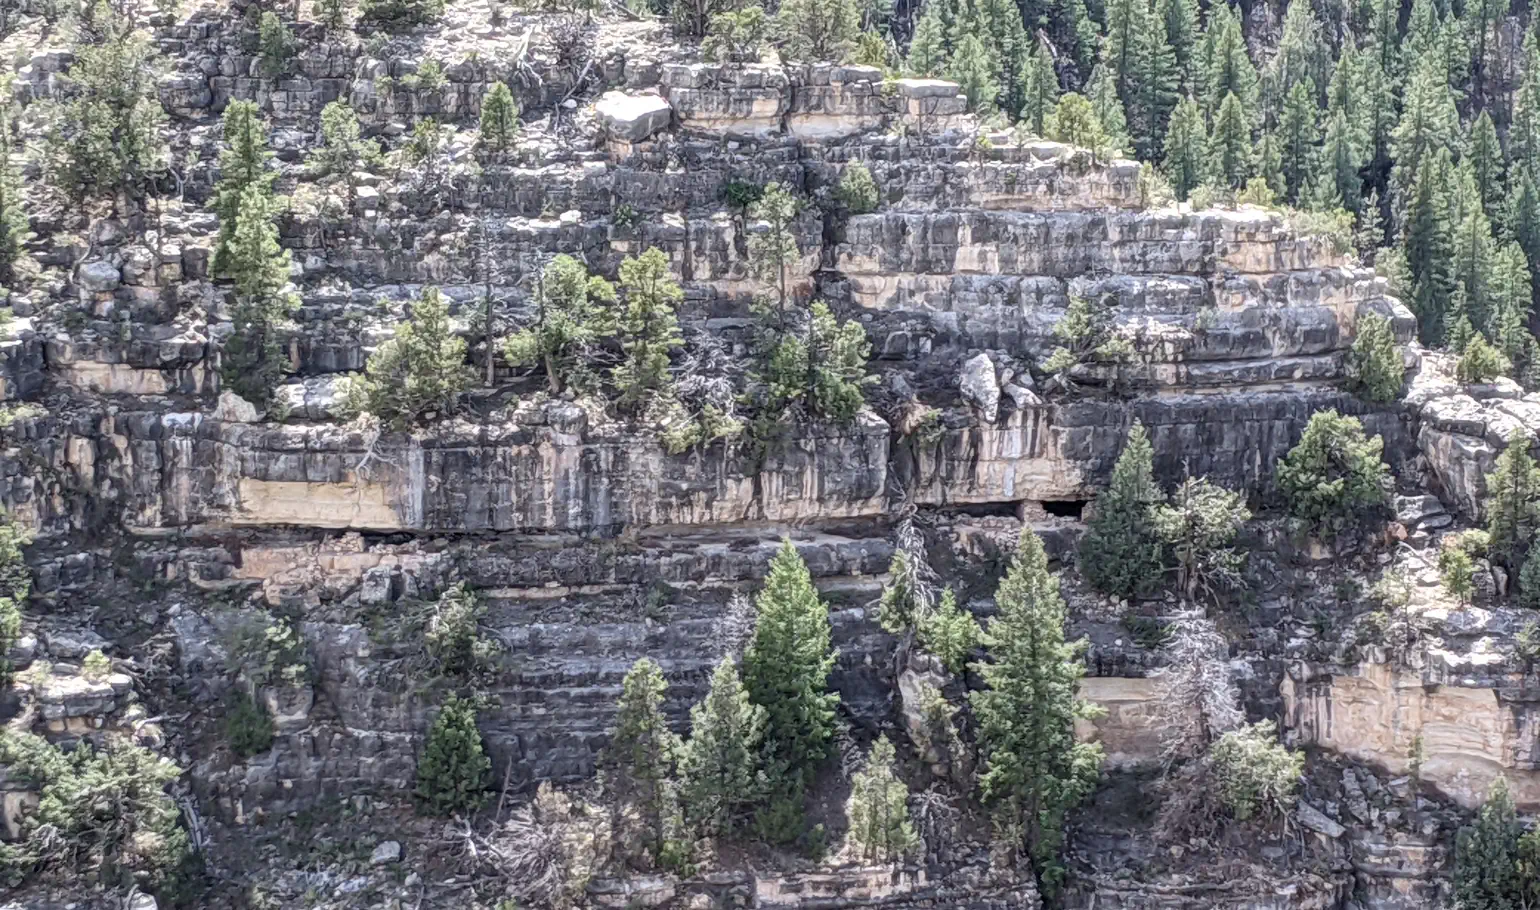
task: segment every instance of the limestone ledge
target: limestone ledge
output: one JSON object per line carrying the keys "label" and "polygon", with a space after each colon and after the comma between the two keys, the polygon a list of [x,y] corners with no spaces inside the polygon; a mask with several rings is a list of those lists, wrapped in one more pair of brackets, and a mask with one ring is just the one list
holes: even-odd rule
{"label": "limestone ledge", "polygon": [[1398,669],[1387,663],[1364,663],[1346,671],[1297,663],[1291,666],[1282,685],[1287,729],[1298,743],[1332,749],[1353,759],[1379,765],[1392,774],[1412,774],[1468,809],[1481,805],[1497,777],[1505,777],[1516,804],[1524,811],[1540,810],[1540,689],[1431,683],[1419,672]]}

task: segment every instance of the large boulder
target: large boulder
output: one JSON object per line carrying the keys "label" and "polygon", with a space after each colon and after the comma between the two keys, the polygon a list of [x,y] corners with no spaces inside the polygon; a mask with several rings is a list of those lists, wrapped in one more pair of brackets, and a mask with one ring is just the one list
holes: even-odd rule
{"label": "large boulder", "polygon": [[672,109],[667,100],[657,95],[633,95],[618,91],[612,91],[605,94],[597,103],[595,109],[600,121],[612,138],[628,142],[640,141],[669,126],[672,119]]}
{"label": "large boulder", "polygon": [[996,421],[1001,392],[993,361],[987,353],[980,353],[963,364],[959,378],[959,388],[963,397],[977,408],[981,418],[991,424]]}

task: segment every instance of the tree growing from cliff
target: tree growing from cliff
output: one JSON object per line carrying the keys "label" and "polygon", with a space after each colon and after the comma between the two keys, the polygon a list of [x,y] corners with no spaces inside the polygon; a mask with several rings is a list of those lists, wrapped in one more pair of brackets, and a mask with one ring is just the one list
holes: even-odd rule
{"label": "tree growing from cliff", "polygon": [[763,224],[763,229],[751,232],[747,244],[751,271],[757,279],[771,284],[773,297],[761,306],[770,311],[776,333],[783,336],[790,328],[790,306],[792,302],[789,271],[799,260],[801,253],[794,231],[794,223],[802,204],[789,188],[779,183],[770,183],[748,208],[748,214],[757,223]]}
{"label": "tree growing from cliff", "polygon": [[498,649],[497,643],[481,634],[480,622],[486,610],[479,596],[464,583],[452,586],[439,595],[434,603],[423,630],[423,641],[427,653],[440,673],[453,677],[465,677],[476,672],[492,658]]}
{"label": "tree growing from cliff", "polygon": [[315,13],[328,32],[339,32],[345,29],[349,3],[345,0],[317,0]]}
{"label": "tree growing from cliff", "polygon": [[1333,409],[1313,413],[1299,443],[1276,465],[1276,480],[1291,515],[1311,524],[1315,531],[1329,536],[1383,511],[1388,499],[1388,468],[1381,459],[1383,440],[1378,436],[1367,438],[1358,418],[1343,416]]}
{"label": "tree growing from cliff", "polygon": [[880,202],[880,191],[869,169],[864,164],[858,161],[847,164],[842,170],[840,180],[836,189],[836,196],[842,205],[853,215],[866,214],[876,210]]}
{"label": "tree growing from cliff", "polygon": [[102,881],[138,881],[152,888],[163,886],[177,874],[187,855],[189,839],[179,824],[181,813],[166,788],[180,777],[183,771],[170,761],[132,742],[113,741],[102,748],[94,747],[88,738],[69,754],[35,735],[7,730],[0,733],[0,759],[12,781],[26,783],[39,794],[35,808],[19,815],[19,839],[0,846],[0,879],[15,884],[33,875],[54,876],[74,884],[86,879]]}
{"label": "tree growing from cliff", "polygon": [[1460,829],[1456,837],[1452,881],[1457,905],[1464,910],[1512,910],[1525,906],[1519,901],[1524,890],[1534,891],[1533,882],[1525,882],[1520,874],[1518,848],[1523,829],[1517,820],[1513,801],[1505,778],[1499,776],[1491,786],[1487,798],[1473,823]]}
{"label": "tree growing from cliff", "polygon": [[1368,401],[1382,403],[1393,401],[1399,396],[1404,379],[1405,369],[1400,349],[1396,343],[1390,320],[1377,314],[1367,314],[1358,322],[1357,331],[1348,359],[1350,386],[1356,394]]}
{"label": "tree growing from cliff", "polygon": [[669,373],[671,351],[683,345],[674,309],[685,295],[671,275],[668,257],[658,248],[650,248],[637,257],[627,257],[619,267],[620,303],[616,318],[616,332],[624,357],[612,374],[619,393],[619,403],[622,408],[634,410],[644,406],[655,396],[669,392],[672,382]]}
{"label": "tree growing from cliff", "polygon": [[604,333],[604,312],[616,299],[614,286],[599,276],[591,276],[582,263],[563,253],[553,258],[543,271],[536,295],[536,314],[532,324],[508,337],[504,343],[504,356],[513,366],[538,366],[545,374],[549,391],[555,396],[569,387],[581,393],[594,391],[598,379],[586,360],[592,344]]}
{"label": "tree growing from cliff", "polygon": [[225,342],[221,358],[223,381],[240,396],[262,407],[269,403],[276,385],[288,367],[280,342],[282,331],[298,303],[296,295],[288,291],[291,255],[280,247],[271,209],[273,200],[259,183],[248,185],[236,207],[236,223],[222,259],[225,274],[233,280],[234,302],[231,311],[233,330]]}
{"label": "tree growing from cliff", "polygon": [[477,723],[477,711],[474,701],[450,695],[432,724],[423,755],[419,758],[417,795],[429,810],[440,815],[476,811],[486,800],[486,788],[491,762],[485,753]]}
{"label": "tree growing from cliff", "polygon": [[1168,503],[1156,503],[1152,517],[1152,526],[1158,540],[1170,551],[1175,563],[1178,590],[1187,602],[1195,604],[1201,592],[1217,602],[1219,592],[1240,583],[1243,560],[1232,545],[1243,524],[1251,517],[1242,495],[1202,479],[1188,477],[1174,491]]}
{"label": "tree growing from cliff", "polygon": [[8,682],[11,668],[5,656],[14,645],[21,632],[22,620],[21,608],[29,596],[31,588],[31,574],[25,563],[23,547],[30,542],[30,535],[15,524],[5,513],[0,513],[0,684]]}
{"label": "tree growing from cliff", "polygon": [[382,344],[369,358],[363,380],[356,383],[357,408],[371,413],[398,428],[405,428],[431,416],[443,416],[453,412],[461,396],[473,380],[472,372],[466,364],[466,342],[454,333],[449,321],[448,307],[437,288],[429,287],[411,304],[409,320],[397,325],[393,337]]}
{"label": "tree growing from cliff", "polygon": [[242,206],[248,200],[260,202],[264,209],[272,208],[272,187],[277,175],[266,166],[273,154],[268,146],[267,132],[258,107],[251,101],[234,100],[227,106],[222,119],[222,130],[226,148],[220,155],[220,178],[215,187],[214,210],[219,219],[220,233],[210,265],[215,274],[231,276],[231,248],[239,224]]}
{"label": "tree growing from cliff", "polygon": [[704,837],[726,837],[736,831],[763,792],[766,784],[759,765],[766,721],[766,710],[751,701],[731,658],[725,658],[716,666],[706,698],[691,709],[691,736],[683,748],[680,763],[682,779],[681,796],[687,821]]}
{"label": "tree growing from cliff", "polygon": [[827,757],[834,727],[834,709],[839,695],[829,692],[826,684],[835,662],[828,609],[813,586],[809,571],[789,539],[785,540],[770,564],[768,575],[756,602],[757,620],[755,631],[743,658],[744,680],[752,702],[766,710],[767,774],[773,791],[773,808],[783,812],[794,806],[799,818],[801,799],[818,765]]}
{"label": "tree growing from cliff", "polygon": [[1156,702],[1156,712],[1162,732],[1162,762],[1168,772],[1180,765],[1201,758],[1221,735],[1240,726],[1246,720],[1228,662],[1229,652],[1228,644],[1212,622],[1200,611],[1193,611],[1179,617],[1168,626],[1168,639],[1164,649],[1167,662],[1155,675],[1159,692]]}
{"label": "tree growing from cliff", "polygon": [[1100,745],[1075,742],[1074,721],[1091,713],[1088,704],[1077,697],[1077,685],[1085,670],[1078,656],[1083,643],[1067,643],[1063,637],[1067,612],[1055,577],[1050,574],[1041,540],[1028,529],[1023,531],[1019,547],[995,597],[997,615],[991,619],[986,632],[987,660],[973,664],[985,687],[970,694],[978,726],[978,740],[984,763],[980,784],[984,800],[993,808],[1001,828],[1024,847],[1043,890],[1055,893],[1064,873],[1059,859],[1065,814],[1090,794],[1098,777],[1102,754]]}
{"label": "tree growing from cliff", "polygon": [[1540,470],[1530,452],[1532,440],[1528,432],[1522,428],[1515,428],[1509,436],[1505,450],[1498,456],[1493,471],[1485,476],[1487,496],[1484,504],[1489,556],[1511,570],[1518,570],[1531,550],[1536,533],[1540,528]]}
{"label": "tree growing from cliff", "polygon": [[1279,742],[1275,723],[1270,720],[1239,727],[1220,736],[1208,754],[1214,770],[1218,799],[1236,821],[1286,818],[1293,808],[1295,795],[1304,766],[1304,753],[1289,750]]}
{"label": "tree growing from cliff", "polygon": [[640,658],[624,678],[613,734],[600,760],[605,788],[614,802],[613,830],[623,840],[638,843],[655,864],[665,864],[678,848],[678,804],[676,771],[681,743],[669,728],[662,712],[667,686],[660,666],[649,658]]}
{"label": "tree growing from cliff", "polygon": [[924,648],[939,659],[944,667],[952,673],[961,673],[967,658],[978,645],[982,637],[982,631],[973,615],[958,605],[952,588],[945,588],[937,608],[921,617],[917,628],[918,638]]}
{"label": "tree growing from cliff", "polygon": [[1084,577],[1100,591],[1121,598],[1147,595],[1159,585],[1165,566],[1164,545],[1156,532],[1156,508],[1166,500],[1153,477],[1153,451],[1143,425],[1136,421],[1130,429],[1123,449],[1114,468],[1109,487],[1097,497],[1093,514],[1080,545],[1079,566]]}
{"label": "tree growing from cliff", "polygon": [[822,61],[843,62],[854,49],[860,34],[860,12],[854,0],[784,0],[776,17],[784,52],[790,59],[813,62]]}
{"label": "tree growing from cliff", "polygon": [[357,192],[353,174],[379,157],[380,151],[376,141],[361,139],[360,126],[355,111],[344,101],[329,102],[321,113],[321,143],[310,151],[307,162],[318,178],[343,178],[350,198]]}
{"label": "tree growing from cliff", "polygon": [[0,116],[0,281],[8,286],[18,278],[16,267],[26,254],[24,244],[30,235],[28,216],[25,209],[20,179],[10,160],[11,142],[9,121]]}
{"label": "tree growing from cliff", "polygon": [[492,154],[499,154],[507,151],[516,139],[519,131],[519,109],[508,86],[503,81],[496,81],[489,89],[482,102],[479,124],[479,139],[481,147]]}
{"label": "tree growing from cliff", "polygon": [[909,817],[908,805],[909,788],[895,773],[896,750],[883,734],[874,743],[861,768],[852,778],[852,788],[846,806],[848,824],[846,848],[865,862],[891,863],[900,860],[918,846],[918,838]]}
{"label": "tree growing from cliff", "polygon": [[1132,353],[1132,346],[1117,330],[1109,296],[1094,301],[1085,297],[1076,296],[1071,298],[1064,315],[1053,327],[1053,337],[1059,344],[1041,367],[1044,371],[1053,375],[1055,383],[1060,387],[1073,388],[1073,375],[1076,368],[1089,363],[1117,363],[1128,359]]}
{"label": "tree growing from cliff", "polygon": [[167,147],[161,133],[166,117],[156,93],[155,51],[142,33],[119,29],[103,43],[81,47],[67,74],[72,90],[65,101],[45,105],[48,125],[43,147],[52,181],[72,199],[128,197],[136,200],[144,194],[151,176],[165,169]]}

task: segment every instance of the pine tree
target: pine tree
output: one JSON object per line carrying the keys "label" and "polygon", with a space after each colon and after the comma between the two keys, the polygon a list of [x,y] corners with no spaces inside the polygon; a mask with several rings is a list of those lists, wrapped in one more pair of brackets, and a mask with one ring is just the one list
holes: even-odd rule
{"label": "pine tree", "polygon": [[956,597],[951,588],[945,588],[937,609],[922,617],[918,627],[918,637],[924,648],[939,659],[949,672],[961,674],[966,659],[980,641],[981,631],[976,620],[971,613],[957,605]]}
{"label": "pine tree", "polygon": [[1455,255],[1455,227],[1450,196],[1450,168],[1447,150],[1438,149],[1419,175],[1407,207],[1403,232],[1403,250],[1412,288],[1412,306],[1418,317],[1420,335],[1425,344],[1436,344],[1442,339],[1457,283],[1453,273],[1453,262]]}
{"label": "pine tree", "polygon": [[983,114],[992,112],[999,92],[994,61],[977,35],[969,34],[962,39],[946,68],[946,78],[957,83],[961,91],[967,98],[970,109]]}
{"label": "pine tree", "polygon": [[1431,57],[1447,75],[1448,63],[1443,43],[1445,38],[1440,7],[1435,6],[1433,0],[1412,0],[1409,13],[1404,45],[1406,58],[1414,62],[1414,66]]}
{"label": "pine tree", "polygon": [[1288,200],[1297,201],[1316,173],[1316,148],[1320,140],[1320,133],[1316,122],[1318,109],[1315,98],[1315,83],[1308,75],[1289,90],[1282,114],[1279,130],[1281,164]]}
{"label": "pine tree", "polygon": [[663,861],[676,818],[675,770],[680,746],[678,738],[672,733],[662,712],[667,686],[660,666],[645,656],[635,662],[624,678],[613,733],[600,761],[606,791],[615,801],[620,823],[616,832],[636,839],[656,863]]}
{"label": "pine tree", "polygon": [[455,409],[461,396],[472,381],[472,372],[466,364],[466,341],[455,334],[450,324],[448,306],[437,288],[428,287],[411,306],[410,319],[396,326],[393,337],[382,344],[368,359],[364,384],[367,410],[399,428],[405,428],[430,415],[444,416]]}
{"label": "pine tree", "polygon": [[1516,427],[1508,437],[1506,447],[1497,459],[1492,472],[1486,475],[1486,499],[1483,505],[1486,515],[1486,527],[1489,538],[1488,553],[1494,559],[1515,572],[1523,565],[1540,524],[1540,470],[1530,453],[1532,439],[1526,430]]}
{"label": "pine tree", "polygon": [[1419,168],[1439,150],[1447,151],[1452,158],[1458,151],[1459,121],[1444,69],[1436,58],[1428,57],[1419,61],[1406,92],[1403,114],[1391,137],[1391,155],[1395,161],[1391,181],[1398,197],[1404,200],[1414,194]]}
{"label": "pine tree", "polygon": [[1344,111],[1338,110],[1332,115],[1327,127],[1320,177],[1342,201],[1343,206],[1350,211],[1358,211],[1361,205],[1361,184],[1359,173],[1361,162],[1355,149],[1351,129]]}
{"label": "pine tree", "polygon": [[1218,111],[1209,141],[1210,174],[1226,186],[1237,188],[1243,185],[1252,172],[1252,144],[1250,130],[1244,110],[1238,98],[1233,93],[1226,96]]}
{"label": "pine tree", "polygon": [[318,0],[316,7],[316,14],[326,29],[330,32],[342,31],[346,27],[347,0]]}
{"label": "pine tree", "polygon": [[294,295],[284,292],[289,280],[290,254],[279,246],[278,231],[272,220],[272,203],[262,184],[248,185],[238,203],[235,227],[226,247],[222,265],[234,284],[233,332],[226,340],[221,359],[223,381],[240,396],[258,405],[266,405],[288,362],[280,346],[279,329],[298,303]]}
{"label": "pine tree", "polygon": [[1109,486],[1097,497],[1093,514],[1080,544],[1079,561],[1082,574],[1097,589],[1119,598],[1148,594],[1158,585],[1164,569],[1163,547],[1152,531],[1153,509],[1165,499],[1153,477],[1153,451],[1144,427],[1136,421],[1129,430],[1127,440],[1114,468]]}
{"label": "pine tree", "polygon": [[1476,181],[1470,169],[1471,161],[1461,167],[1456,198],[1462,200],[1464,212],[1458,223],[1453,275],[1456,285],[1462,289],[1465,312],[1476,327],[1488,327],[1491,311],[1491,280],[1495,264],[1495,243],[1490,226],[1477,194]]}
{"label": "pine tree", "polygon": [[1188,477],[1175,490],[1168,504],[1157,504],[1152,515],[1151,527],[1161,542],[1170,548],[1176,567],[1178,589],[1188,603],[1196,603],[1201,592],[1216,600],[1220,591],[1239,583],[1242,560],[1231,545],[1242,526],[1251,516],[1242,496],[1204,479]]}
{"label": "pine tree", "polygon": [[[220,178],[215,187],[214,210],[219,219],[220,233],[212,258],[212,269],[215,274],[224,275],[229,273],[230,246],[238,224],[242,201],[247,198],[259,198],[265,207],[270,203],[276,174],[268,169],[267,163],[273,154],[268,147],[267,131],[262,121],[259,108],[252,101],[234,100],[226,107],[222,120],[223,134],[227,149],[220,154]],[[254,188],[257,192],[256,197],[247,197],[247,190]]]}
{"label": "pine tree", "polygon": [[[1015,0],[973,0],[967,5],[971,13],[968,31],[980,40],[994,63],[994,81],[1000,91],[995,101],[1004,105],[1007,111],[1017,111],[1024,103],[1024,77],[1030,65],[1031,43],[1025,29],[1020,10]],[[960,47],[960,42],[954,42],[954,48]]]}
{"label": "pine tree", "polygon": [[1059,859],[1065,813],[1090,794],[1097,780],[1102,756],[1100,745],[1075,742],[1074,721],[1088,710],[1075,693],[1084,668],[1078,657],[1081,645],[1064,641],[1066,610],[1056,579],[1050,574],[1041,540],[1027,528],[995,597],[997,613],[990,621],[986,635],[988,659],[974,665],[985,687],[969,693],[978,725],[978,740],[985,766],[980,782],[983,799],[994,808],[1003,830],[1019,833],[1043,891],[1054,894],[1064,872]]}
{"label": "pine tree", "polygon": [[907,803],[909,792],[907,785],[897,777],[894,768],[896,753],[890,741],[883,735],[874,743],[861,769],[853,775],[851,793],[846,806],[848,823],[847,842],[853,852],[863,860],[890,863],[898,861],[917,847],[919,840],[909,819]]}
{"label": "pine tree", "polygon": [[1277,484],[1293,516],[1311,523],[1318,533],[1330,534],[1361,521],[1382,510],[1388,500],[1388,469],[1381,459],[1383,440],[1378,436],[1367,439],[1358,418],[1341,416],[1336,410],[1323,410],[1313,414],[1298,443],[1275,467]]}
{"label": "pine tree", "polygon": [[1367,314],[1359,319],[1348,362],[1351,388],[1365,400],[1378,403],[1388,403],[1399,396],[1404,381],[1405,367],[1401,352],[1396,343],[1390,320],[1377,314]]}
{"label": "pine tree", "polygon": [[1388,165],[1394,130],[1399,121],[1398,108],[1398,85],[1384,70],[1377,55],[1365,59],[1362,76],[1364,113],[1362,119],[1368,139],[1365,158],[1373,173],[1371,184],[1380,190],[1385,190],[1384,173]]}
{"label": "pine tree", "polygon": [[1531,175],[1540,172],[1540,33],[1540,17],[1531,17],[1531,24],[1523,43],[1523,76],[1513,100],[1508,136],[1511,159],[1517,168]]}
{"label": "pine tree", "polygon": [[905,62],[905,70],[911,77],[928,78],[939,77],[946,69],[948,56],[945,30],[940,11],[946,0],[929,0],[916,25]]}
{"label": "pine tree", "polygon": [[479,134],[481,146],[493,153],[503,153],[511,147],[519,132],[519,111],[508,85],[498,80],[492,85],[483,99],[480,115]]}
{"label": "pine tree", "polygon": [[1126,113],[1109,69],[1099,64],[1093,71],[1086,91],[1098,128],[1100,143],[1088,146],[1099,159],[1107,155],[1126,154],[1130,144]]}
{"label": "pine tree", "polygon": [[1464,910],[1513,910],[1519,906],[1516,899],[1525,884],[1519,874],[1517,848],[1523,829],[1516,819],[1514,806],[1505,778],[1499,776],[1493,784],[1475,822],[1461,829],[1456,836],[1452,880],[1457,905]]}
{"label": "pine tree", "polygon": [[782,4],[776,20],[783,37],[783,48],[790,59],[813,62],[822,61],[842,62],[855,47],[860,34],[860,12],[854,0],[786,0]]}
{"label": "pine tree", "polygon": [[1465,4],[1464,29],[1469,46],[1469,63],[1473,101],[1485,113],[1490,70],[1501,62],[1498,53],[1499,37],[1497,33],[1503,19],[1508,13],[1511,0],[1469,0]]}
{"label": "pine tree", "polygon": [[791,298],[788,279],[790,268],[802,255],[792,226],[802,206],[791,189],[780,183],[773,182],[765,186],[761,197],[750,206],[748,214],[756,221],[765,224],[765,230],[752,233],[748,241],[749,267],[754,277],[773,286],[774,297],[768,305],[773,319],[773,331],[778,342],[790,328],[789,322]]}
{"label": "pine tree", "polygon": [[725,658],[716,666],[706,698],[691,709],[691,737],[683,748],[680,765],[682,779],[681,796],[687,818],[704,837],[727,837],[740,826],[748,809],[759,799],[764,786],[759,763],[766,721],[765,708],[752,703],[731,659]]}
{"label": "pine tree", "polygon": [[432,725],[423,755],[419,760],[417,793],[435,813],[443,815],[462,812],[474,812],[486,801],[485,787],[491,764],[485,753],[477,724],[475,703],[451,694],[439,712]]}
{"label": "pine tree", "polygon": [[354,173],[379,156],[379,149],[376,141],[360,139],[360,126],[355,112],[345,101],[329,102],[321,113],[321,143],[312,149],[307,158],[307,162],[317,177],[340,177],[345,181],[350,200],[356,192]]}
{"label": "pine tree", "polygon": [[1504,182],[1505,166],[1502,149],[1491,117],[1487,111],[1482,111],[1473,124],[1470,131],[1468,159],[1478,198],[1489,223],[1500,223],[1507,195]]}
{"label": "pine tree", "polygon": [[1201,111],[1193,98],[1190,96],[1178,103],[1172,114],[1165,142],[1165,155],[1163,169],[1178,199],[1185,200],[1192,191],[1205,181],[1208,171],[1208,142]]}
{"label": "pine tree", "polygon": [[1232,93],[1240,107],[1239,113],[1249,133],[1254,118],[1257,104],[1258,78],[1255,67],[1248,56],[1239,16],[1227,3],[1219,3],[1211,8],[1207,27],[1199,53],[1198,67],[1203,79],[1203,102],[1205,114],[1214,124],[1213,129],[1217,133],[1221,107]]}
{"label": "pine tree", "polygon": [[1057,73],[1046,45],[1038,40],[1025,75],[1023,92],[1024,104],[1020,111],[1021,120],[1033,134],[1040,136],[1045,134],[1047,122],[1056,106],[1060,91]]}
{"label": "pine tree", "polygon": [[1401,71],[1399,67],[1402,61],[1399,53],[1401,0],[1370,0],[1370,20],[1369,27],[1372,55],[1378,63],[1380,71],[1393,83],[1398,82]]}
{"label": "pine tree", "polygon": [[1071,92],[1060,97],[1047,131],[1051,139],[1079,147],[1096,149],[1105,145],[1106,137],[1090,101],[1082,95]]}
{"label": "pine tree", "polygon": [[619,403],[622,407],[635,408],[646,403],[650,397],[668,389],[672,381],[669,375],[670,351],[683,345],[674,309],[684,294],[671,275],[668,257],[658,248],[649,248],[639,257],[627,257],[618,268],[622,303],[617,314],[617,333],[624,359],[614,370],[613,376],[620,393]]}
{"label": "pine tree", "polygon": [[72,199],[111,198],[121,193],[137,200],[145,191],[148,179],[165,168],[167,146],[160,132],[166,118],[157,90],[156,52],[143,31],[114,27],[102,43],[80,46],[67,74],[68,101],[43,103],[48,132],[43,141],[47,176]]}
{"label": "pine tree", "polygon": [[831,631],[828,610],[813,586],[807,567],[788,538],[770,563],[768,575],[756,602],[758,621],[743,661],[745,685],[753,702],[766,710],[766,740],[771,763],[767,769],[774,784],[800,795],[816,767],[827,755],[838,695],[827,691],[827,680],[836,659],[830,645]]}
{"label": "pine tree", "polygon": [[1283,158],[1280,139],[1276,131],[1266,131],[1257,146],[1254,162],[1254,168],[1258,176],[1271,192],[1275,200],[1287,194],[1287,184],[1283,170]]}
{"label": "pine tree", "polygon": [[1190,94],[1195,90],[1194,79],[1191,71],[1199,37],[1199,5],[1197,0],[1159,0],[1158,12],[1167,42],[1171,47],[1183,90]]}
{"label": "pine tree", "polygon": [[555,395],[571,385],[585,391],[592,386],[594,377],[588,365],[587,350],[603,334],[604,312],[615,300],[615,288],[602,278],[590,275],[581,263],[569,256],[561,254],[554,257],[543,271],[536,295],[536,312],[532,323],[504,340],[504,355],[513,366],[538,366],[545,372],[550,392]]}
{"label": "pine tree", "polygon": [[1175,55],[1166,37],[1164,24],[1145,0],[1111,0],[1106,9],[1107,32],[1103,47],[1103,62],[1129,120],[1129,130],[1135,149],[1141,157],[1152,158],[1163,143],[1167,120],[1178,99],[1179,76]]}
{"label": "pine tree", "polygon": [[1295,88],[1309,79],[1311,89],[1309,100],[1312,106],[1318,103],[1316,91],[1325,86],[1331,73],[1332,55],[1323,37],[1321,24],[1310,3],[1290,3],[1285,10],[1283,28],[1277,49],[1262,75],[1264,120],[1272,123],[1274,118],[1281,118]]}
{"label": "pine tree", "polygon": [[1489,284],[1491,312],[1489,330],[1495,345],[1514,366],[1515,375],[1529,388],[1538,380],[1537,370],[1540,366],[1540,350],[1529,326],[1532,309],[1531,283],[1527,261],[1522,249],[1515,241],[1500,246],[1495,255],[1492,278]]}
{"label": "pine tree", "polygon": [[1328,83],[1326,120],[1329,125],[1340,114],[1343,120],[1341,132],[1352,153],[1352,160],[1366,162],[1371,154],[1371,113],[1366,102],[1365,93],[1366,80],[1363,70],[1365,64],[1362,54],[1349,42],[1344,48]]}

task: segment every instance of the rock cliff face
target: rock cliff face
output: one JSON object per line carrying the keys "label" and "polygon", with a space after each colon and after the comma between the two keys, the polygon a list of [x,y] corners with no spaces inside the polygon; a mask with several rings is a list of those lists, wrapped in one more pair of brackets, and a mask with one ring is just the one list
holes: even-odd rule
{"label": "rock cliff face", "polygon": [[[311,33],[283,79],[262,78],[231,17],[207,9],[154,30],[170,68],[158,86],[188,175],[185,195],[148,214],[36,225],[47,281],[12,295],[12,335],[0,347],[0,397],[13,409],[0,454],[0,501],[33,533],[39,605],[18,663],[78,660],[63,629],[121,635],[148,697],[192,704],[185,730],[168,730],[189,760],[196,804],[236,845],[257,822],[413,788],[420,743],[444,692],[386,626],[454,579],[481,591],[498,651],[480,731],[508,792],[591,779],[624,671],[642,655],[659,661],[670,683],[667,711],[681,725],[729,645],[734,596],[752,591],[783,534],[794,542],[831,605],[843,721],[865,738],[898,716],[893,639],[878,626],[873,605],[892,554],[891,523],[919,511],[944,562],[979,574],[1026,520],[1064,557],[1133,420],[1148,427],[1162,483],[1200,474],[1267,502],[1275,465],[1318,409],[1358,415],[1407,484],[1427,479],[1456,514],[1477,517],[1484,476],[1513,426],[1540,426],[1540,402],[1511,387],[1460,388],[1439,358],[1406,348],[1413,389],[1403,403],[1371,407],[1343,389],[1346,353],[1365,314],[1389,316],[1400,343],[1410,342],[1414,321],[1380,277],[1275,211],[1147,206],[1137,164],[978,127],[953,83],[884,77],[873,67],[708,65],[628,52],[603,32],[584,75],[541,58],[518,89],[532,117],[515,161],[470,168],[469,120],[527,21],[452,55],[469,31],[448,25],[415,51],[447,59],[441,88],[405,89],[413,61]],[[754,291],[746,250],[759,226],[725,199],[730,184],[781,181],[825,206],[800,217],[794,284],[865,326],[882,386],[852,423],[801,422],[764,448],[729,441],[670,455],[650,431],[583,399],[483,394],[462,411],[410,432],[377,432],[338,419],[336,379],[363,366],[423,284],[440,285],[471,342],[483,284],[494,284],[505,321],[533,312],[531,276],[555,253],[575,254],[605,275],[643,248],[663,249],[687,293],[679,315],[688,333],[717,334],[741,360]],[[1347,661],[1300,640],[1312,591],[1275,584],[1234,654],[1254,716],[1278,716],[1290,739],[1398,777],[1412,770],[1444,797],[1470,807],[1502,773],[1523,808],[1540,808],[1540,689],[1503,654],[1473,670],[1468,648],[1416,673],[1385,659]],[[271,119],[281,187],[292,202],[281,223],[301,296],[279,410],[265,416],[220,390],[220,345],[231,329],[224,289],[209,278],[215,114],[232,98],[255,100]],[[1313,834],[1336,865],[1294,875],[1259,855],[1231,886],[1110,875],[1139,849],[1087,823],[1074,906],[1307,908],[1420,906],[1442,861],[1431,806],[1402,781],[1365,817]],[[1030,907],[1037,893],[986,885],[978,856],[935,859],[937,880],[799,876],[697,883],[647,905],[729,906],[752,890],[760,906]],[[268,614],[292,616],[314,667],[305,683],[264,691],[279,734],[271,750],[243,760],[219,745],[209,710],[221,695],[231,632]],[[301,162],[324,104],[348,99],[371,133],[390,139],[421,115],[461,124],[435,174],[362,175],[351,199],[310,179]],[[1160,754],[1151,659],[1106,620],[1106,603],[1076,611],[1105,660],[1081,690],[1108,711],[1080,732],[1105,744],[1110,770],[1137,775]],[[1079,392],[1046,388],[1040,368],[1072,297],[1103,298],[1136,353],[1128,363],[1086,369]],[[90,687],[38,686],[39,728],[57,738],[145,719],[126,675]],[[871,169],[881,202],[870,214],[841,215],[829,191],[851,161]],[[68,61],[45,49],[21,73],[25,100],[53,98]],[[1428,542],[1418,522],[1451,516],[1431,507],[1401,522]],[[992,585],[973,585],[964,599],[985,614]],[[931,428],[919,433],[906,415],[932,407]],[[516,388],[515,370],[496,363],[498,389]],[[618,907],[637,896],[622,889],[595,902]],[[4,792],[4,822],[23,810]]]}

